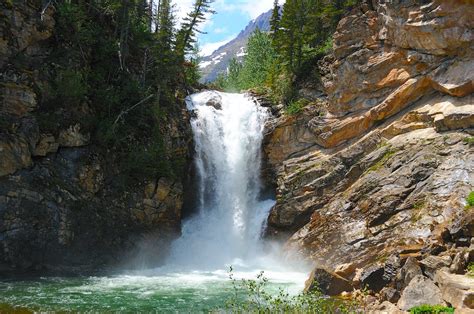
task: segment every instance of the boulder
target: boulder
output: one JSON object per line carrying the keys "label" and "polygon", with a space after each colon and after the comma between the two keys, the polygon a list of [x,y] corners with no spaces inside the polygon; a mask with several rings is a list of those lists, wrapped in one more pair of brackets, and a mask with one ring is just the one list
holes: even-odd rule
{"label": "boulder", "polygon": [[401,310],[407,311],[413,307],[418,306],[425,304],[432,305],[446,305],[443,299],[442,294],[440,290],[433,281],[421,275],[419,275],[412,279],[410,283],[403,291],[401,295],[400,299],[397,304]]}
{"label": "boulder", "polygon": [[416,259],[412,257],[408,257],[405,263],[397,275],[397,278],[399,290],[403,290],[406,286],[408,286],[412,279],[416,277],[417,276],[422,275],[422,271]]}
{"label": "boulder", "polygon": [[360,279],[361,287],[370,289],[372,291],[377,292],[381,290],[388,282],[384,276],[385,273],[384,266],[380,265],[372,265],[365,269],[362,273]]}
{"label": "boulder", "polygon": [[315,289],[319,289],[322,293],[326,295],[333,296],[338,295],[345,291],[352,291],[353,288],[350,282],[344,278],[336,274],[322,268],[315,268],[311,273],[308,279],[305,284],[305,291],[311,291]]}
{"label": "boulder", "polygon": [[467,252],[463,251],[459,251],[455,256],[452,263],[450,267],[450,272],[456,274],[463,274],[467,266],[467,257],[469,256]]}
{"label": "boulder", "polygon": [[379,293],[382,300],[384,300],[388,301],[392,303],[397,303],[397,302],[400,298],[400,293],[397,289],[390,287],[384,287]]}
{"label": "boulder", "polygon": [[448,267],[449,268],[452,262],[452,258],[448,255],[444,255],[446,256],[428,256],[419,262],[423,269],[424,272],[428,277],[433,278],[436,271],[444,267]]}
{"label": "boulder", "polygon": [[474,310],[474,278],[467,276],[459,275],[455,274],[451,274],[443,270],[438,270],[435,274],[434,279],[438,285],[442,295],[443,299],[457,309],[470,309]]}

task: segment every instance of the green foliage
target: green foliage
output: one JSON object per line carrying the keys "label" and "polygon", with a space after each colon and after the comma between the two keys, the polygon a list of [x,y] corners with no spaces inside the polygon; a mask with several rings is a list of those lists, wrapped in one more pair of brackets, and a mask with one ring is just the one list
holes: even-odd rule
{"label": "green foliage", "polygon": [[285,112],[290,115],[293,115],[298,113],[301,112],[302,109],[309,104],[309,101],[306,99],[299,99],[297,100],[292,102],[285,108]]}
{"label": "green foliage", "polygon": [[463,142],[471,146],[474,146],[474,136],[469,136],[471,137],[465,137],[463,140]]}
{"label": "green foliage", "polygon": [[440,305],[419,305],[421,306],[414,307],[410,309],[410,313],[413,314],[435,314],[450,313],[454,313],[454,308]]}
{"label": "green foliage", "polygon": [[219,76],[216,82],[217,86],[230,91],[237,91],[264,85],[271,91],[269,96],[275,102],[287,104],[290,111],[299,112],[298,106],[295,102],[297,86],[303,79],[315,81],[319,80],[319,73],[317,69],[317,63],[320,59],[331,51],[333,46],[332,37],[338,22],[345,13],[353,8],[361,0],[316,1],[312,0],[287,0],[283,6],[282,14],[278,2],[275,0],[270,23],[271,29],[269,35],[258,32],[250,38],[247,48],[248,53],[241,65],[234,60],[229,67],[228,74]]}
{"label": "green foliage", "polygon": [[232,91],[238,91],[264,85],[266,83],[271,68],[274,64],[276,56],[274,49],[272,47],[272,42],[269,35],[257,29],[250,37],[246,49],[247,53],[241,64],[236,59],[232,59],[229,65],[228,74],[224,77],[221,76],[218,80],[219,86],[225,90]]}
{"label": "green foliage", "polygon": [[474,191],[471,191],[466,199],[467,203],[467,205],[465,206],[469,207],[467,208],[474,207]]}
{"label": "green foliage", "polygon": [[54,81],[54,85],[53,96],[58,102],[65,103],[69,106],[79,105],[84,99],[87,93],[88,88],[84,73],[79,70],[69,69],[60,69]]}
{"label": "green foliage", "polygon": [[[198,80],[198,58],[187,49],[193,42],[199,23],[203,22],[205,14],[210,12],[209,5],[212,1],[206,0],[197,0],[192,13],[197,18],[182,27],[188,27],[186,47],[180,46],[171,0],[161,0],[157,16],[152,16],[146,0],[106,0],[102,1],[54,1],[50,4],[55,7],[55,17],[54,50],[45,64],[54,65],[44,69],[54,77],[48,86],[41,87],[43,103],[38,114],[41,129],[53,133],[61,127],[80,122],[82,127],[92,134],[93,140],[121,165],[122,175],[127,178],[137,178],[175,175],[182,167],[181,157],[175,155],[176,163],[171,161],[171,149],[166,138],[166,119],[177,111],[176,104],[181,103],[186,86],[196,84]],[[69,110],[59,110],[65,107]]]}
{"label": "green foliage", "polygon": [[467,275],[471,277],[474,277],[474,262],[470,262],[467,267]]}
{"label": "green foliage", "polygon": [[269,281],[264,275],[263,271],[258,274],[256,280],[247,280],[243,279],[239,281],[234,277],[232,267],[230,267],[229,277],[232,282],[233,290],[232,296],[226,303],[227,310],[233,313],[331,313],[354,313],[358,305],[353,302],[349,302],[325,297],[320,291],[316,290],[310,292],[292,296],[280,288],[277,294],[269,292],[267,288]]}

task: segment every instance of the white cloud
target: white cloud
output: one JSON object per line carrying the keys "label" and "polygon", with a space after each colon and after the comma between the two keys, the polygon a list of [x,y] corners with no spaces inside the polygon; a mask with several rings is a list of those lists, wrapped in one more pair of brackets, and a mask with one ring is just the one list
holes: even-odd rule
{"label": "white cloud", "polygon": [[236,37],[236,34],[232,34],[234,35],[229,36],[225,39],[221,41],[203,44],[200,48],[200,52],[201,56],[207,56],[211,55],[214,51],[223,45],[224,45]]}
{"label": "white cloud", "polygon": [[221,27],[223,28],[218,27],[218,28],[213,29],[213,33],[218,34],[223,34],[228,32],[228,29],[225,27]]}

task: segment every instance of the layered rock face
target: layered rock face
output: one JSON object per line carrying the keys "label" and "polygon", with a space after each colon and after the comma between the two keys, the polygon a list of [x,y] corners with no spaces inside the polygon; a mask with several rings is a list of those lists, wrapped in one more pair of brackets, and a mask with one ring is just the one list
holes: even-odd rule
{"label": "layered rock face", "polygon": [[[466,205],[466,198],[474,188],[474,96],[474,60],[473,4],[465,1],[431,1],[421,4],[415,1],[389,1],[380,4],[363,5],[341,20],[334,36],[334,53],[321,61],[322,89],[327,95],[316,100],[296,116],[280,116],[269,131],[265,148],[270,163],[275,170],[277,185],[277,203],[270,213],[268,235],[288,239],[287,246],[325,271],[315,271],[316,278],[334,278],[335,282],[347,281],[351,287],[369,286],[375,293],[387,286],[402,294],[405,287],[412,285],[397,307],[407,311],[410,305],[409,291],[416,291],[418,286],[435,286],[439,291],[426,293],[424,300],[438,299],[449,304],[472,308],[473,283],[467,279],[457,302],[452,300],[445,292],[453,290],[445,284],[457,280],[452,273],[464,274],[467,263],[472,262],[474,248],[472,244],[474,209]],[[431,255],[451,260],[445,265],[434,267],[431,271],[422,264],[417,281],[401,283],[395,279],[409,256],[421,261]],[[382,299],[397,302],[386,293]],[[454,262],[458,254],[464,266]],[[336,274],[338,264],[345,270]]]}
{"label": "layered rock face", "polygon": [[[142,180],[137,184],[125,187],[119,180],[120,166],[113,153],[98,147],[87,128],[88,120],[94,119],[94,112],[85,104],[78,108],[73,108],[66,103],[59,104],[55,113],[58,119],[48,121],[61,126],[51,133],[40,126],[43,87],[50,78],[47,68],[55,65],[44,63],[46,59],[55,49],[52,39],[55,29],[53,6],[46,7],[45,12],[41,1],[28,1],[14,6],[7,3],[0,5],[0,219],[0,273],[32,271],[61,273],[101,269],[97,266],[114,264],[131,259],[145,252],[153,252],[152,256],[147,256],[151,262],[157,262],[163,255],[170,238],[179,233],[183,198],[183,187],[181,178],[158,178],[151,180]],[[166,148],[174,152],[176,158],[189,158],[188,148],[192,137],[184,102],[179,111],[169,121],[164,132],[167,136],[164,140]]]}

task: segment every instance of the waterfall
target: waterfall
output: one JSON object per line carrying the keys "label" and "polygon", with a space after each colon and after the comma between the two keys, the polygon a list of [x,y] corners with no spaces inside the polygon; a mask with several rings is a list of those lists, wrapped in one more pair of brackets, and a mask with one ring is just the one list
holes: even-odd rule
{"label": "waterfall", "polygon": [[183,222],[182,236],[173,243],[168,264],[196,269],[206,269],[239,263],[247,263],[257,256],[261,250],[260,237],[270,210],[275,200],[259,200],[262,185],[260,181],[261,151],[264,125],[269,115],[267,108],[261,107],[245,95],[207,91],[187,97],[187,106],[193,115],[191,122],[195,144],[195,160],[198,176],[198,198],[196,214]]}

